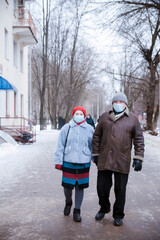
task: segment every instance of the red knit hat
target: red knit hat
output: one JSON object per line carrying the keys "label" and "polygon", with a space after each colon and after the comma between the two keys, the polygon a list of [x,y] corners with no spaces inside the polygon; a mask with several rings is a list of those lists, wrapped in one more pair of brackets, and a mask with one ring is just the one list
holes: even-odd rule
{"label": "red knit hat", "polygon": [[75,112],[75,111],[79,110],[83,112],[84,113],[84,117],[86,117],[86,110],[81,106],[76,106],[78,107],[74,107],[72,111],[72,116]]}

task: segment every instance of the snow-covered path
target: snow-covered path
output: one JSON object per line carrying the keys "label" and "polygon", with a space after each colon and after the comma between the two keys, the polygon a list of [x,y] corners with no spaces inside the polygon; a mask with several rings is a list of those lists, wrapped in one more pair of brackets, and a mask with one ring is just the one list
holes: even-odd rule
{"label": "snow-covered path", "polygon": [[[96,188],[96,181],[97,173],[95,165],[92,164],[90,175],[90,187],[86,189],[82,209],[82,223],[75,223],[72,219],[72,214],[68,217],[63,216],[64,201],[63,190],[61,186],[61,172],[55,169],[54,170],[53,153],[56,145],[59,132],[50,130],[38,132],[37,137],[37,142],[29,145],[20,145],[16,147],[6,144],[0,145],[0,240],[73,240],[81,239],[122,240],[156,240],[160,239],[160,230],[159,226],[160,222],[160,156],[160,137],[156,137],[152,136],[147,133],[144,134],[146,146],[145,159],[142,172],[135,172],[131,169],[127,191],[127,199],[126,203],[124,225],[119,228],[113,226],[112,212],[106,215],[102,221],[96,222],[94,218],[96,213],[99,209]],[[112,188],[111,195],[111,203],[114,204],[114,194]]]}
{"label": "snow-covered path", "polygon": [[[1,145],[0,146],[0,182],[2,186],[1,191],[5,192],[13,187],[19,182],[22,177],[22,180],[25,174],[26,176],[26,181],[28,181],[33,178],[38,176],[39,174],[34,166],[38,165],[39,164],[43,167],[45,166],[45,162],[47,162],[47,166],[49,163],[52,168],[53,168],[53,153],[55,145],[56,145],[57,137],[59,133],[58,131],[41,131],[43,132],[38,132],[37,137],[37,142],[33,144],[22,144],[15,146],[11,144],[5,143]],[[50,161],[46,161],[49,157]],[[42,157],[43,155],[43,161],[41,161]],[[49,150],[47,146],[47,144],[49,146]],[[39,176],[40,179],[42,177],[40,176]]]}

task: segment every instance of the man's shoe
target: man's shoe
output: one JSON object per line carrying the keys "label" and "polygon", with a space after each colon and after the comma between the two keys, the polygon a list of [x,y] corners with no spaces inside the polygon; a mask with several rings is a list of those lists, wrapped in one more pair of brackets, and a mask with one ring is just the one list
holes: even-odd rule
{"label": "man's shoe", "polygon": [[114,225],[117,226],[122,226],[123,224],[123,220],[121,219],[116,218],[118,219],[114,219]]}
{"label": "man's shoe", "polygon": [[67,216],[70,214],[72,203],[72,201],[69,203],[66,202],[66,204],[64,210],[64,215]]}
{"label": "man's shoe", "polygon": [[104,212],[98,211],[98,212],[95,217],[96,220],[100,220],[104,218],[105,214]]}
{"label": "man's shoe", "polygon": [[80,209],[78,209],[74,208],[73,213],[73,220],[76,222],[81,222],[82,219],[80,215]]}

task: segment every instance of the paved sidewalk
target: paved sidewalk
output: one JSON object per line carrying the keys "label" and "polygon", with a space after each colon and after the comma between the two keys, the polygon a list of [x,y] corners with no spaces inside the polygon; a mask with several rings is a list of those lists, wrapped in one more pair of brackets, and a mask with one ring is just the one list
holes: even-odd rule
{"label": "paved sidewalk", "polygon": [[[95,221],[95,215],[99,209],[98,200],[96,190],[96,179],[97,171],[95,165],[92,164],[90,175],[90,187],[85,190],[84,199],[81,212],[82,222],[78,223],[73,222],[72,214],[66,218],[63,214],[64,202],[63,189],[61,186],[61,172],[55,169],[53,163],[53,153],[56,143],[58,134],[54,131],[43,131],[38,134],[36,143],[29,145],[20,145],[18,151],[0,159],[0,165],[1,173],[3,167],[3,174],[0,175],[0,240],[77,240],[81,239],[92,240],[160,240],[160,159],[160,138],[145,133],[146,150],[145,155],[145,160],[142,172],[135,172],[131,169],[127,190],[127,197],[125,211],[126,215],[124,219],[124,224],[121,228],[113,226],[112,212],[106,215],[104,219],[100,221]],[[111,194],[111,202],[113,207],[114,199],[113,188]],[[4,161],[9,161],[10,167],[5,167]],[[12,161],[12,157],[16,158],[16,163]]]}

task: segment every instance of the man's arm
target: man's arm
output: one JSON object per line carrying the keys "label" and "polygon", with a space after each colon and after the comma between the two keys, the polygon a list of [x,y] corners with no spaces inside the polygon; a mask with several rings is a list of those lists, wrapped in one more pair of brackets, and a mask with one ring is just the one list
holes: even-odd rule
{"label": "man's arm", "polygon": [[135,171],[141,171],[142,167],[142,164],[144,156],[144,139],[142,130],[139,123],[138,119],[136,119],[136,123],[133,131],[133,138],[134,148],[134,152],[135,154],[133,158],[133,162],[132,167],[133,167]]}
{"label": "man's arm", "polygon": [[92,146],[92,153],[93,157],[96,156],[98,156],[100,151],[100,147],[102,134],[102,121],[100,121],[97,126],[93,135]]}

